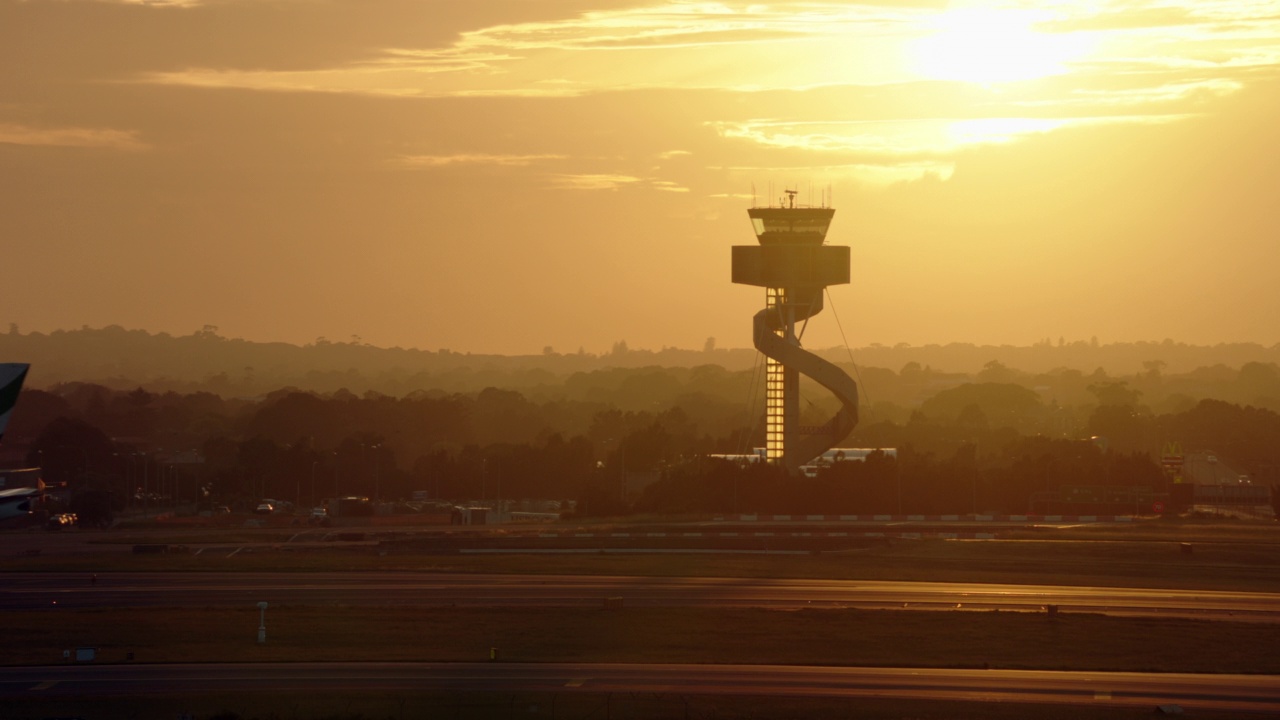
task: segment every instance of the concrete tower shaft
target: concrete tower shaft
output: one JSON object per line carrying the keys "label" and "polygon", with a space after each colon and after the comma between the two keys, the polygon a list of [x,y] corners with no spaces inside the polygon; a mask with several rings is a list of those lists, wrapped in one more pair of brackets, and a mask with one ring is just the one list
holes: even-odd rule
{"label": "concrete tower shaft", "polygon": [[[766,356],[766,459],[784,466],[791,472],[843,441],[856,425],[858,417],[858,395],[856,383],[837,366],[801,348],[797,326],[822,310],[825,287],[850,282],[850,248],[823,244],[835,209],[796,207],[791,191],[788,207],[749,208],[759,245],[732,247],[732,281],[766,288],[766,307],[754,316],[753,337],[756,348]],[[799,375],[812,378],[835,395],[843,407],[822,426],[802,427],[799,423]]]}

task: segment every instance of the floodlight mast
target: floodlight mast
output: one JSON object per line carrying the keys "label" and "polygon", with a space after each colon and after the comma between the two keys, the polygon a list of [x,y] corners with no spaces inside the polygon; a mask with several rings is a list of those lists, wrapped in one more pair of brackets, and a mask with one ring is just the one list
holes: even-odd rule
{"label": "floodlight mast", "polygon": [[[753,207],[748,210],[759,245],[732,247],[732,282],[766,288],[766,306],[753,317],[754,345],[766,358],[766,461],[785,467],[790,474],[800,472],[800,467],[843,441],[858,423],[858,393],[855,381],[835,365],[801,348],[797,326],[822,310],[825,287],[850,282],[850,252],[847,246],[825,245],[826,234],[835,211],[828,207],[796,207],[796,191],[788,190],[779,207]],[[799,375],[812,378],[835,395],[843,407],[824,425],[805,427],[799,424]]]}

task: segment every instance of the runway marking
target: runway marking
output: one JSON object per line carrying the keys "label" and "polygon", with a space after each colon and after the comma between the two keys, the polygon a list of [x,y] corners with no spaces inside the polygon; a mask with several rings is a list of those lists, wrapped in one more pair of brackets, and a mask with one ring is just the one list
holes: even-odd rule
{"label": "runway marking", "polygon": [[574,679],[576,680],[571,680],[565,684],[565,687],[576,688],[580,687],[587,681],[584,679]]}
{"label": "runway marking", "polygon": [[1094,700],[1112,700],[1112,693],[1109,691],[1095,691],[1094,696]]}
{"label": "runway marking", "polygon": [[41,691],[49,689],[57,685],[59,681],[55,680],[51,680],[49,681],[45,681],[29,689],[32,691]]}

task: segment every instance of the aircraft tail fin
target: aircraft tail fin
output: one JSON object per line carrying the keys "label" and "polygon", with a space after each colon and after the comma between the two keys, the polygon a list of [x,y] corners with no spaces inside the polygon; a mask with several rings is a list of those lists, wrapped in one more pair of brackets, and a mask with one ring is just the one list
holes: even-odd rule
{"label": "aircraft tail fin", "polygon": [[2,438],[6,426],[18,399],[19,394],[29,368],[29,364],[11,363],[0,364],[0,438]]}

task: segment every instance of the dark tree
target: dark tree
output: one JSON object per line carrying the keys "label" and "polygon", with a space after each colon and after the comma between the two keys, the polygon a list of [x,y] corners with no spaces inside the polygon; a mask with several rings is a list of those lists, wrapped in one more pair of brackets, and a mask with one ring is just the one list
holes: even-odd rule
{"label": "dark tree", "polygon": [[87,478],[91,472],[102,472],[112,465],[115,447],[105,433],[97,427],[81,420],[64,417],[59,417],[48,424],[29,447],[27,458],[27,464],[43,467],[45,482],[62,482],[73,483]]}
{"label": "dark tree", "polygon": [[90,527],[108,527],[114,519],[112,508],[112,498],[109,491],[98,488],[82,488],[74,493],[71,497],[68,506],[69,511],[76,514],[80,525]]}

